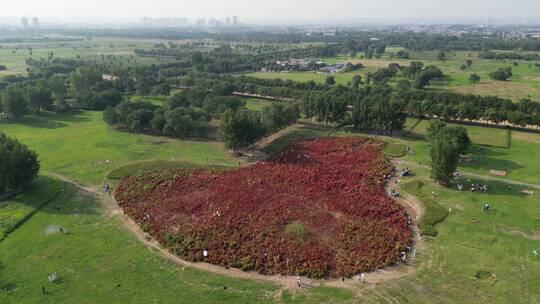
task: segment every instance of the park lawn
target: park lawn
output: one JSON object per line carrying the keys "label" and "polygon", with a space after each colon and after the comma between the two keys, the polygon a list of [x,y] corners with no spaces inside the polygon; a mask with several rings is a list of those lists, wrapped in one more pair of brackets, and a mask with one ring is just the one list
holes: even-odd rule
{"label": "park lawn", "polygon": [[[507,178],[513,180],[539,184],[540,163],[536,160],[540,158],[540,134],[520,131],[511,131],[504,129],[473,126],[464,126],[468,131],[473,143],[469,153],[472,158],[472,162],[468,163],[462,163],[458,166],[464,171],[486,175],[488,175],[491,169],[506,171],[508,172]],[[416,119],[407,119],[407,127],[413,130],[405,137],[410,140],[409,144],[414,147],[415,153],[407,157],[411,160],[423,164],[430,164],[429,151],[429,144],[424,138],[428,122],[423,120],[418,124]]]}
{"label": "park lawn", "polygon": [[[467,129],[468,134],[472,142],[479,145],[499,147],[509,147],[509,130],[505,129],[463,125],[448,123],[449,126],[461,126]],[[413,118],[408,118],[404,129],[408,132],[408,136],[421,138],[425,138],[430,121],[426,119],[420,120]]]}
{"label": "park lawn", "polygon": [[[383,284],[378,284],[376,288],[366,290],[363,303],[536,303],[540,298],[540,259],[533,256],[532,251],[540,248],[538,219],[540,215],[540,199],[536,196],[529,196],[520,192],[522,188],[514,187],[510,192],[504,184],[475,180],[476,183],[487,183],[490,187],[489,193],[473,193],[469,191],[460,192],[453,189],[443,188],[430,182],[428,170],[413,170],[414,177],[402,179],[402,184],[421,182],[425,184],[420,190],[425,197],[431,197],[431,191],[437,192],[436,201],[441,207],[453,210],[444,221],[436,226],[438,233],[437,238],[425,237],[425,250],[417,253],[418,260],[413,263],[419,268],[414,275]],[[489,202],[493,210],[486,214],[482,212],[482,205]],[[478,224],[471,221],[473,217],[478,219]]]}
{"label": "park lawn", "polygon": [[[255,302],[270,303],[277,286],[245,280],[238,280],[176,265],[163,259],[157,254],[149,250],[131,235],[123,229],[118,218],[105,215],[103,209],[94,197],[68,186],[65,193],[51,204],[44,208],[14,232],[0,244],[0,303],[9,303],[177,303],[181,298],[184,303],[251,303]],[[62,281],[56,284],[48,282],[47,275],[57,271]],[[41,286],[45,286],[49,294],[42,295]],[[67,234],[59,233],[59,228],[65,229]],[[60,210],[55,209],[59,204]]]}
{"label": "park lawn", "polygon": [[63,183],[46,177],[39,177],[21,194],[4,201],[0,201],[0,241],[6,237],[14,229],[30,216],[35,211],[46,204],[51,199],[60,193]]}
{"label": "park lawn", "polygon": [[88,185],[97,185],[113,169],[129,162],[145,160],[162,160],[185,161],[195,164],[203,165],[210,162],[221,166],[235,166],[239,164],[225,148],[221,142],[204,140],[182,140],[123,132],[107,125],[102,119],[102,112],[84,111],[76,114],[63,115],[55,114],[48,114],[44,116],[30,116],[22,119],[16,123],[0,122],[0,132],[4,132],[9,136],[17,138],[39,154],[42,171],[55,173],[64,175]]}

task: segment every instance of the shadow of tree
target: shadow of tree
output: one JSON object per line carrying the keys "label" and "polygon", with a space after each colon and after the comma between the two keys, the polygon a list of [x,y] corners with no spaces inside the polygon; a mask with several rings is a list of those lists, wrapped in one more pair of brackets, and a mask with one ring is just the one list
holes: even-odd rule
{"label": "shadow of tree", "polygon": [[[529,196],[521,191],[521,187],[514,186],[508,187],[509,185],[505,183],[497,181],[491,181],[475,178],[464,178],[466,177],[455,180],[450,187],[454,190],[458,192],[466,192],[471,193],[471,184],[480,185],[488,185],[488,192],[475,192],[479,198],[483,198],[483,196],[488,196],[499,195],[521,197],[525,197]],[[458,191],[457,189],[458,184],[464,184],[464,191]]]}
{"label": "shadow of tree", "polygon": [[66,127],[68,126],[68,123],[77,123],[86,122],[91,120],[88,114],[84,112],[76,112],[68,114],[48,113],[44,113],[37,115],[30,115],[17,119],[9,118],[11,119],[0,120],[0,124],[20,124],[28,127],[37,128],[54,129]]}
{"label": "shadow of tree", "polygon": [[0,262],[0,293],[9,294],[18,287],[17,286],[17,285],[11,282],[5,282],[4,276],[3,275],[4,267],[1,260]]}

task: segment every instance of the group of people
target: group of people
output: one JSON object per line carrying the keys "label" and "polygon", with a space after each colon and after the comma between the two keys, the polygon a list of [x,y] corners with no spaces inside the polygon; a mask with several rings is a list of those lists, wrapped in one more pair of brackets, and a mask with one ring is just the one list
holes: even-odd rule
{"label": "group of people", "polygon": [[[472,191],[470,192],[488,192],[489,188],[488,185],[482,184],[471,184],[470,190]],[[459,183],[457,186],[458,191],[462,191],[465,189],[465,185],[463,183]]]}
{"label": "group of people", "polygon": [[488,186],[486,185],[482,185],[472,184],[471,187],[471,191],[474,192],[488,192]]}

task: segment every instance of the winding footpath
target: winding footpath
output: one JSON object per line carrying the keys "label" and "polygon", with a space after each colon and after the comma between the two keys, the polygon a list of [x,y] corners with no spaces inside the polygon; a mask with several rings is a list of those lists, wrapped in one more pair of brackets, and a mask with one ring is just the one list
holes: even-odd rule
{"label": "winding footpath", "polygon": [[[74,186],[83,191],[96,195],[101,201],[108,215],[112,217],[118,216],[124,227],[134,235],[138,241],[142,243],[152,251],[160,255],[164,258],[177,264],[234,278],[246,279],[263,282],[278,284],[284,288],[296,290],[322,286],[346,288],[358,294],[362,291],[363,287],[373,287],[378,284],[404,277],[413,273],[417,268],[414,264],[416,252],[422,250],[423,243],[418,226],[417,220],[421,218],[423,211],[421,203],[414,196],[404,195],[394,200],[404,207],[408,214],[415,220],[412,229],[413,234],[412,249],[409,253],[407,265],[401,263],[365,274],[365,283],[361,284],[357,276],[352,278],[338,279],[326,279],[318,280],[305,277],[301,277],[301,287],[297,286],[296,276],[264,275],[252,271],[247,272],[234,268],[227,268],[207,263],[193,263],[182,259],[162,246],[158,241],[140,229],[139,225],[123,212],[113,195],[104,193],[97,187],[86,187],[66,176],[50,172],[44,173],[59,179]],[[392,179],[387,186],[386,190],[394,189],[398,184]]]}
{"label": "winding footpath", "polygon": [[[411,227],[413,234],[412,246],[407,258],[408,264],[401,263],[365,274],[366,283],[361,284],[357,277],[346,279],[325,279],[319,280],[301,277],[301,287],[297,286],[296,277],[292,276],[270,275],[263,275],[256,272],[247,272],[233,268],[227,268],[207,263],[196,263],[185,261],[164,247],[147,233],[141,230],[138,224],[126,215],[118,204],[113,195],[103,193],[99,187],[86,187],[68,177],[50,172],[46,172],[47,175],[57,178],[82,190],[93,194],[99,197],[108,215],[112,217],[118,216],[124,227],[134,235],[138,241],[142,243],[152,251],[160,255],[164,258],[177,264],[234,278],[246,279],[263,282],[278,284],[284,288],[296,290],[306,288],[325,286],[350,289],[358,294],[362,292],[363,288],[372,288],[378,284],[405,277],[415,272],[417,268],[417,253],[423,251],[424,243],[419,230],[418,223],[424,212],[421,202],[414,196],[403,193],[394,200],[404,208],[413,221]],[[461,172],[463,176],[472,177],[515,185],[528,187],[540,190],[540,185],[499,178],[466,172]],[[393,163],[397,165],[428,169],[431,167],[408,161],[394,158]],[[385,189],[389,192],[394,189],[399,191],[399,184],[394,177],[387,184]]]}

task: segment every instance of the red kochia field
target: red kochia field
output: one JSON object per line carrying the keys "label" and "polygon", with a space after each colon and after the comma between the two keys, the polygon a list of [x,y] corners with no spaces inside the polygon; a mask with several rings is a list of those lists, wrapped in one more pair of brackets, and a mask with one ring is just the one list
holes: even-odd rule
{"label": "red kochia field", "polygon": [[[228,171],[216,171],[184,169],[155,172],[142,177],[128,177],[122,180],[115,194],[123,209],[147,231],[180,256],[190,261],[205,261],[214,264],[252,270],[265,274],[306,275],[313,277],[333,277],[348,276],[394,263],[411,240],[411,232],[408,227],[405,211],[386,194],[384,188],[384,175],[390,173],[391,167],[382,155],[380,143],[356,137],[306,140],[296,142],[271,159],[245,168]],[[202,257],[206,248],[209,257]]]}

